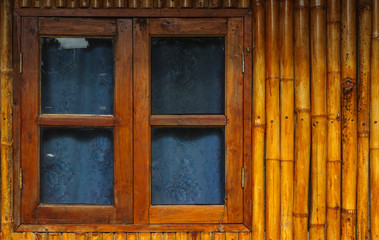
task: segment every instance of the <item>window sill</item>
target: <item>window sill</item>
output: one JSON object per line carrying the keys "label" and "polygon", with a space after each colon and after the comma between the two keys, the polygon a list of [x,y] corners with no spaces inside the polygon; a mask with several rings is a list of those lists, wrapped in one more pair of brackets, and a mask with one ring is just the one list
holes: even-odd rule
{"label": "window sill", "polygon": [[[42,225],[24,224],[20,224],[15,230],[15,232],[83,232],[214,232],[219,231],[220,224],[152,224],[148,225],[120,224],[58,224]],[[251,230],[243,224],[222,224],[222,228],[221,232],[248,232]]]}

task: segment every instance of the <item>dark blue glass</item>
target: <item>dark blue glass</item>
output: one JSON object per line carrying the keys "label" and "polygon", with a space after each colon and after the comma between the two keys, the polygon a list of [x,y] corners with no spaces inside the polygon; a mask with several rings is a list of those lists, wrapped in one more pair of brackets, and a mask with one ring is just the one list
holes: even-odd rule
{"label": "dark blue glass", "polygon": [[223,37],[153,37],[151,40],[151,114],[224,114],[225,78],[225,41]]}
{"label": "dark blue glass", "polygon": [[59,204],[107,204],[109,205],[113,203],[113,132],[109,129],[71,129],[41,128],[40,163],[40,199],[42,203]]}
{"label": "dark blue glass", "polygon": [[151,137],[151,199],[153,205],[176,204],[224,204],[225,184],[225,161],[224,138],[224,128],[152,128]]}
{"label": "dark blue glass", "polygon": [[61,38],[45,37],[41,39],[41,113],[50,114],[113,114],[113,87],[114,65],[113,40],[104,38]]}

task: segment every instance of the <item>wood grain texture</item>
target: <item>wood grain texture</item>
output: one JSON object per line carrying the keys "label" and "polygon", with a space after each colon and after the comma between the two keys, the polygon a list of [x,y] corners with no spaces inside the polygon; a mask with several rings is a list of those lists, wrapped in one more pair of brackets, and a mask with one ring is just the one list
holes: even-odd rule
{"label": "wood grain texture", "polygon": [[309,48],[310,44],[309,35],[309,1],[297,0],[294,4],[294,66],[295,88],[295,110],[296,114],[295,125],[295,147],[294,158],[295,162],[294,179],[294,228],[294,239],[297,240],[307,239],[308,235],[308,218],[309,214],[308,207],[309,185],[309,177],[311,146],[311,124],[310,109],[311,105],[310,92],[310,53]]}
{"label": "wood grain texture", "polygon": [[227,120],[225,116],[223,115],[153,115],[151,116],[150,117],[150,126],[206,126],[224,126],[227,124]]}
{"label": "wood grain texture", "polygon": [[95,127],[111,127],[115,126],[115,117],[111,116],[87,115],[78,115],[58,114],[46,114],[42,115],[39,115],[37,119],[37,123],[42,126],[59,126],[82,127],[86,126]]}
{"label": "wood grain texture", "polygon": [[268,0],[266,3],[266,124],[266,206],[266,239],[280,239],[280,119],[279,114],[280,110],[279,93],[279,80],[280,76],[279,59],[279,32],[279,1],[275,0]]}

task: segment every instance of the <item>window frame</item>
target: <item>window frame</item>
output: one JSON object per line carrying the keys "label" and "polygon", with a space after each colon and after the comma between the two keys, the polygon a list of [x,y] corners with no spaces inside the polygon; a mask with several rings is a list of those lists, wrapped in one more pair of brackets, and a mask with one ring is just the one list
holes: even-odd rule
{"label": "window frame", "polygon": [[[25,166],[20,159],[20,136],[22,120],[17,117],[21,115],[20,107],[18,103],[21,99],[20,94],[20,83],[24,81],[20,75],[15,77],[15,102],[14,106],[15,132],[15,158],[14,167],[15,179],[14,184],[15,188],[15,231],[43,231],[47,228],[59,231],[70,229],[74,231],[80,230],[91,231],[128,231],[166,231],[181,230],[208,231],[218,229],[221,220],[218,216],[216,221],[193,221],[189,225],[187,221],[162,222],[138,221],[138,212],[146,209],[136,208],[136,175],[138,170],[134,165],[133,184],[124,187],[134,189],[131,202],[135,206],[131,208],[134,213],[133,220],[125,221],[125,217],[118,218],[117,214],[104,221],[93,221],[92,216],[87,215],[89,221],[80,222],[84,226],[78,227],[72,222],[52,221],[24,221],[22,213],[23,209],[20,194],[26,189],[19,190],[19,183],[20,179],[19,170]],[[101,21],[108,20],[114,22],[119,34],[122,25],[126,26],[125,21],[137,21],[141,19],[136,17],[146,17],[150,19],[158,14],[169,18],[202,17],[206,20],[212,19],[216,16],[225,18],[234,17],[240,18],[242,24],[241,28],[243,47],[238,55],[242,54],[245,58],[245,65],[251,64],[250,44],[251,40],[251,12],[245,9],[215,10],[160,10],[159,12],[146,9],[141,11],[134,11],[129,9],[119,10],[100,10],[95,13],[90,10],[79,9],[75,10],[61,10],[57,13],[47,9],[16,9],[14,15],[15,23],[13,28],[17,31],[14,40],[14,63],[15,69],[20,69],[20,46],[25,45],[20,42],[22,38],[20,32],[21,27],[33,17],[39,22],[46,17],[46,22],[51,21],[56,15],[68,17],[90,17],[97,20],[102,17]],[[237,221],[228,221],[226,216],[223,221],[223,230],[243,231],[251,228],[251,164],[251,70],[247,67],[242,77],[243,87],[241,91],[242,109],[240,113],[243,128],[240,153],[243,159],[241,166],[245,168],[245,186],[241,202],[241,215]],[[130,71],[131,63],[127,66],[121,67],[119,74],[136,74],[136,70]],[[135,59],[126,53],[127,49],[124,49],[123,53],[118,53],[119,57],[131,59],[134,65]],[[198,119],[199,125],[209,123],[209,118]],[[156,121],[163,123],[159,118],[152,117],[147,120],[151,122]],[[71,28],[65,33],[57,33],[57,35],[70,35]],[[110,15],[124,18],[122,19],[108,19]],[[115,50],[115,79],[117,74],[116,66],[117,58]],[[129,91],[132,91],[133,81],[129,81]],[[219,118],[217,125],[223,124],[224,118]],[[117,92],[117,88],[115,84],[115,98],[118,93],[122,95],[122,91]],[[121,40],[120,35],[114,34],[116,38]],[[132,135],[136,133],[135,124]],[[238,61],[242,68],[241,57]],[[95,36],[104,36],[96,33]],[[124,33],[124,42],[127,37]],[[27,181],[24,175],[23,182]],[[26,59],[23,63],[25,69]],[[116,101],[114,114],[116,114]],[[203,209],[198,210],[204,214]],[[133,117],[128,120],[133,122]],[[94,215],[99,213],[94,210]],[[133,104],[127,106],[133,108]],[[116,126],[119,121],[115,121]],[[241,173],[239,168],[237,173]],[[243,176],[239,175],[239,180]],[[191,211],[191,206],[187,207]],[[39,119],[43,122],[44,118]],[[135,45],[132,50],[135,51]]]}

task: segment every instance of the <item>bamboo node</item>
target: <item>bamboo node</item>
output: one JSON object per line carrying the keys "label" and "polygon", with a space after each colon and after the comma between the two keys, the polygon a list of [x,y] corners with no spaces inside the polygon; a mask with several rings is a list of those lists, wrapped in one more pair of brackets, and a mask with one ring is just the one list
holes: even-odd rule
{"label": "bamboo node", "polygon": [[266,81],[275,80],[279,81],[281,79],[278,77],[272,76],[270,77],[266,77]]}
{"label": "bamboo node", "polygon": [[256,123],[256,125],[255,123],[253,127],[258,128],[265,129],[265,124],[260,124]]}
{"label": "bamboo node", "polygon": [[266,161],[275,161],[280,162],[281,160],[277,158],[266,158]]}
{"label": "bamboo node", "polygon": [[292,159],[281,159],[281,162],[294,162],[294,160]]}
{"label": "bamboo node", "polygon": [[2,141],[1,144],[3,146],[12,146],[13,144],[13,140],[9,142]]}
{"label": "bamboo node", "polygon": [[340,210],[340,207],[338,206],[333,207],[329,206],[327,206],[327,209],[334,210]]}
{"label": "bamboo node", "polygon": [[343,80],[343,90],[344,94],[348,94],[355,88],[356,84],[355,78],[352,78],[348,77],[344,79]]}
{"label": "bamboo node", "polygon": [[292,78],[281,78],[280,80],[281,82],[294,81],[294,79]]}
{"label": "bamboo node", "polygon": [[296,108],[295,111],[297,113],[310,113],[310,109],[304,108]]}
{"label": "bamboo node", "polygon": [[341,212],[341,214],[348,216],[356,216],[357,212],[357,209],[343,209],[342,207]]}
{"label": "bamboo node", "polygon": [[336,163],[337,162],[338,163],[342,161],[339,159],[330,159],[332,160],[327,160],[327,163]]}
{"label": "bamboo node", "polygon": [[327,224],[309,224],[309,228],[325,228],[325,225]]}
{"label": "bamboo node", "polygon": [[294,217],[299,218],[307,218],[308,217],[308,213],[295,213],[294,211],[293,215]]}
{"label": "bamboo node", "polygon": [[379,147],[370,147],[370,151],[375,151],[379,150]]}

